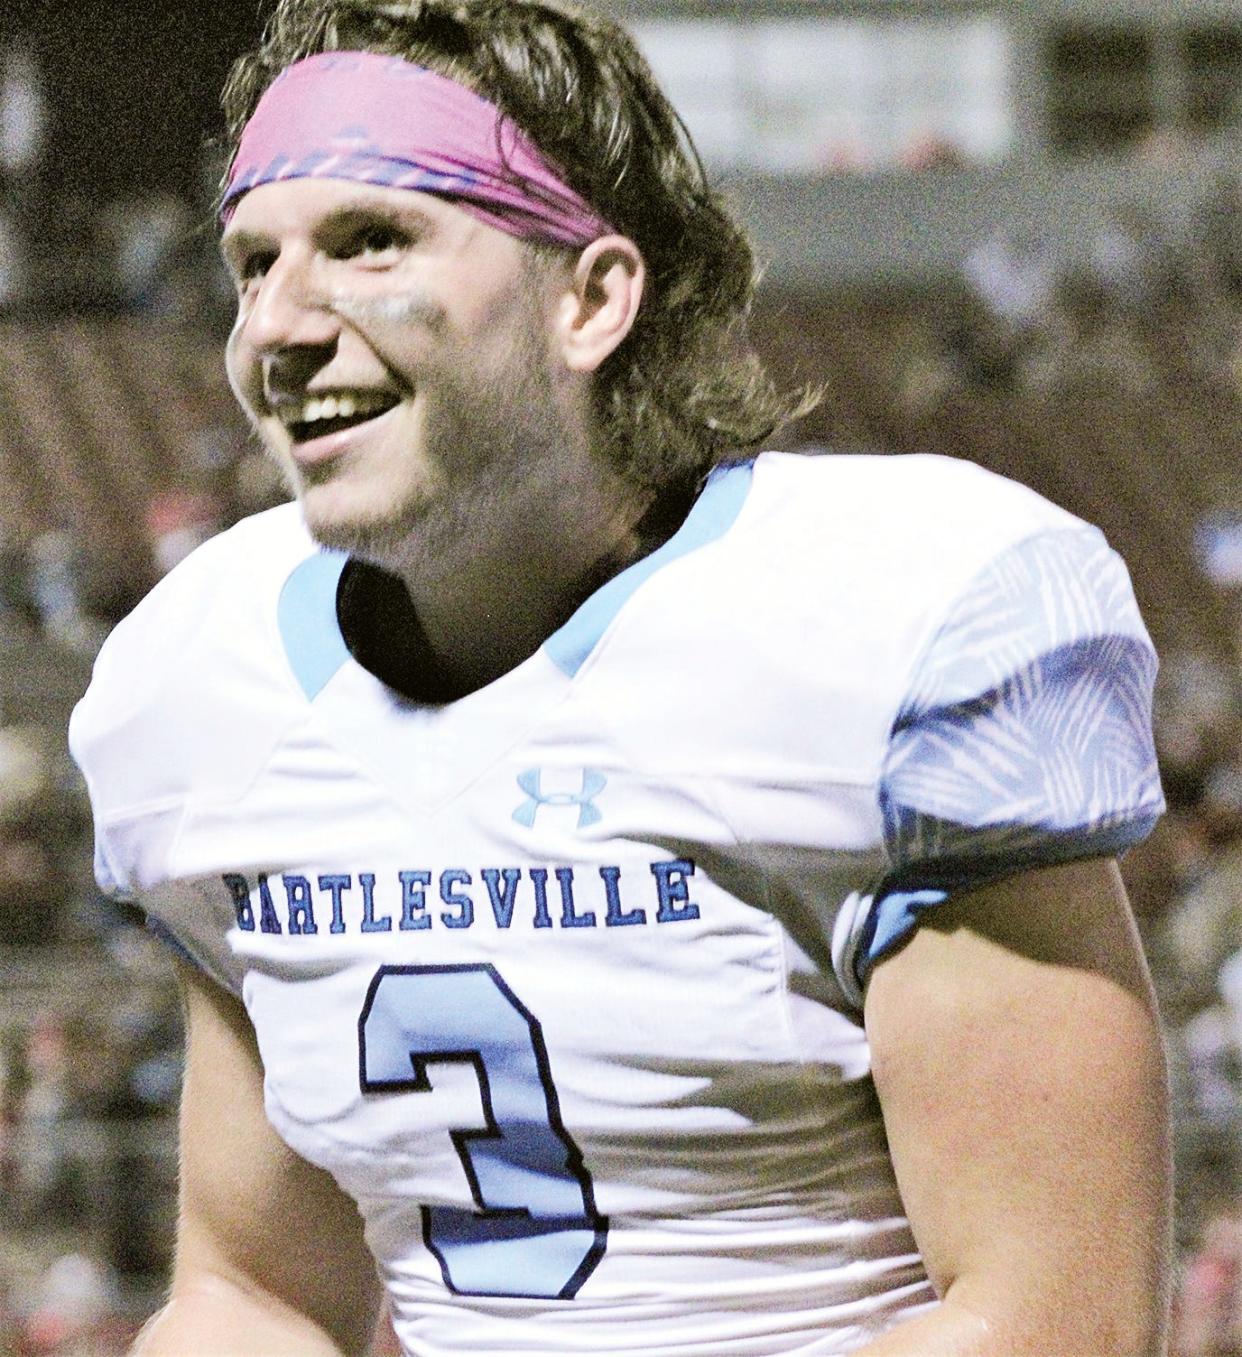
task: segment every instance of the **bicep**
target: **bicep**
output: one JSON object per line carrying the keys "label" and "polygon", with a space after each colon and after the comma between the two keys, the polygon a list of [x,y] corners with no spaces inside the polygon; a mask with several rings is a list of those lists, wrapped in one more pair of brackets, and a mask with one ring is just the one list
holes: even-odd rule
{"label": "bicep", "polygon": [[187,1018],[187,1054],[181,1117],[181,1199],[172,1300],[229,1287],[270,1310],[278,1323],[308,1322],[347,1353],[366,1351],[374,1326],[379,1296],[375,1266],[363,1240],[361,1220],[355,1206],[328,1174],[295,1155],[273,1130],[264,1111],[262,1065],[249,1021],[240,1003],[190,967],[181,966]]}
{"label": "bicep", "polygon": [[1168,1158],[1166,1076],[1149,979],[1115,864],[1098,860],[1026,873],[964,897],[927,916],[907,945],[877,965],[868,989],[865,1017],[898,1184],[917,1240],[939,1294],[1009,1333],[1013,1352],[1156,1352],[1167,1279]]}

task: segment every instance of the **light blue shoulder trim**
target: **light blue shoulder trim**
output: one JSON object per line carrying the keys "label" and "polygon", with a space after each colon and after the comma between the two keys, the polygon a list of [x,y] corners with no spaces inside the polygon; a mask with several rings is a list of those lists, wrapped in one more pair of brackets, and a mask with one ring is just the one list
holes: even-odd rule
{"label": "light blue shoulder trim", "polygon": [[[754,468],[750,462],[722,466],[712,472],[705,487],[681,527],[663,546],[616,576],[587,599],[570,619],[544,643],[545,652],[565,675],[573,678],[619,610],[640,585],[668,563],[721,537],[735,521],[749,493]],[[313,700],[349,657],[336,614],[336,593],[347,556],[339,552],[321,551],[301,562],[285,582],[278,604],[278,623],[288,660],[307,698]]]}
{"label": "light blue shoulder trim", "polygon": [[343,552],[319,551],[299,564],[285,582],[278,603],[278,624],[286,654],[294,674],[308,699],[312,701],[350,656],[341,633],[336,612],[336,595],[341,574],[348,558]]}
{"label": "light blue shoulder trim", "polygon": [[566,677],[574,677],[598,642],[601,636],[633,593],[650,577],[671,562],[721,537],[735,522],[749,494],[754,466],[748,462],[716,467],[680,529],[662,546],[618,575],[590,596],[564,625],[544,643],[544,650]]}

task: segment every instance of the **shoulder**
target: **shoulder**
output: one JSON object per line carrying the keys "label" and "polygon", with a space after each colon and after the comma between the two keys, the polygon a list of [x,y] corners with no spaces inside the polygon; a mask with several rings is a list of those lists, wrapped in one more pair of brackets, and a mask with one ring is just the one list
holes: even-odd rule
{"label": "shoulder", "polygon": [[110,635],[97,658],[89,688],[75,710],[69,727],[70,747],[91,788],[93,798],[113,808],[173,794],[186,768],[206,763],[224,767],[227,749],[236,749],[245,736],[231,716],[253,706],[266,687],[274,694],[291,688],[292,678],[282,671],[275,636],[275,608],[283,582],[298,563],[316,550],[294,505],[285,505],[245,520],[208,541],[170,572]]}
{"label": "shoulder", "polygon": [[978,563],[1031,536],[1046,532],[1085,527],[1083,521],[1023,485],[961,459],[932,454],[878,455],[763,453],[755,463],[754,501],[757,517],[782,517],[805,526],[810,537],[863,549],[873,567],[892,551],[901,559],[934,554],[947,562]]}
{"label": "shoulder", "polygon": [[1023,485],[957,459],[928,455],[874,456],[764,453],[755,461],[744,505],[715,558],[704,558],[697,571],[700,590],[724,594],[728,608],[774,633],[796,633],[808,658],[817,641],[835,654],[850,654],[857,666],[890,682],[902,682],[962,598],[975,595],[977,582],[1017,556],[1072,557],[1110,550],[1098,530]]}
{"label": "shoulder", "polygon": [[245,519],[202,544],[170,571],[111,633],[100,653],[95,672],[96,681],[117,663],[174,663],[173,641],[187,640],[200,632],[205,616],[222,607],[235,610],[258,598],[267,579],[278,580],[284,571],[314,549],[296,506],[289,503]]}

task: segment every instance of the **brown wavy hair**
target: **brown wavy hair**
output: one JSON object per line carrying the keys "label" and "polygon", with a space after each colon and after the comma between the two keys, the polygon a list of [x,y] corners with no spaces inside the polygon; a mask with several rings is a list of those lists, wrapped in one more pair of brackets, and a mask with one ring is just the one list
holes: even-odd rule
{"label": "brown wavy hair", "polygon": [[750,243],[708,181],[689,136],[626,30],[565,0],[280,0],[258,48],[236,61],[222,94],[232,152],[262,93],[285,67],[309,55],[328,50],[364,50],[397,55],[445,75],[487,97],[528,134],[580,195],[642,251],[649,285],[632,332],[597,373],[594,402],[608,458],[634,485],[655,489],[692,486],[714,465],[761,446],[782,425],[813,407],[818,396],[806,390],[778,392],[745,337],[756,283],[756,267]]}

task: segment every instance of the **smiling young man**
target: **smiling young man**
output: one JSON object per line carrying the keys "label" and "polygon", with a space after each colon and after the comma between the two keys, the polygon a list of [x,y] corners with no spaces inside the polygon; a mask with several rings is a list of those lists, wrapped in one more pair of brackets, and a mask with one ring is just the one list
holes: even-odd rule
{"label": "smiling young man", "polygon": [[224,254],[239,282],[239,317],[229,348],[229,368],[237,394],[298,497],[307,529],[321,543],[384,566],[404,581],[430,651],[467,689],[484,685],[533,652],[583,598],[585,578],[632,561],[642,547],[635,530],[652,495],[602,463],[589,431],[591,374],[629,332],[641,299],[645,266],[634,242],[611,232],[588,243],[570,272],[565,260],[540,261],[528,245],[446,200],[411,191],[310,176],[258,187],[242,197],[223,237]]}
{"label": "smiling young man", "polygon": [[222,204],[223,246],[240,298],[227,364],[236,393],[297,501],[221,534],[172,573],[108,642],[70,733],[95,801],[99,880],[139,901],[182,956],[188,1019],[178,1250],[170,1298],[138,1345],[144,1354],[362,1354],[384,1299],[408,1354],[829,1354],[899,1357],[1155,1357],[1163,1341],[1169,1181],[1163,1064],[1149,986],[1111,854],[1142,835],[1161,806],[1148,725],[1153,658],[1123,568],[1095,531],[1020,487],[942,458],[748,456],[800,403],[775,394],[743,340],[752,261],[626,35],[558,0],[282,0],[262,49],[239,64],[225,100],[238,142]]}

